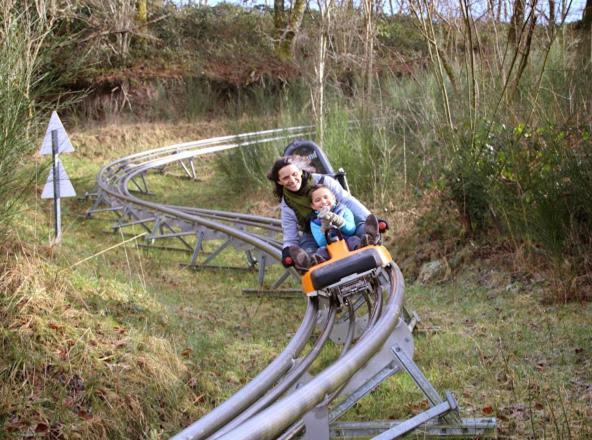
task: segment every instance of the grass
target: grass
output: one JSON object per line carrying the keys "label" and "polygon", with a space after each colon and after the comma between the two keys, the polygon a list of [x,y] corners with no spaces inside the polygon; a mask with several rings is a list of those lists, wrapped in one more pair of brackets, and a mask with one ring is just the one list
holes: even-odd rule
{"label": "grass", "polygon": [[[0,350],[0,429],[9,439],[35,436],[77,438],[167,438],[226,399],[271,361],[281,351],[300,322],[305,304],[301,298],[283,299],[244,297],[240,289],[256,285],[256,273],[186,270],[178,265],[189,260],[187,253],[146,250],[133,241],[75,265],[90,256],[124,241],[128,237],[108,232],[115,218],[104,213],[87,222],[82,218],[90,202],[72,199],[63,200],[63,243],[58,247],[49,247],[51,207],[30,196],[9,241],[3,243],[0,268]],[[544,305],[540,292],[526,287],[492,290],[481,286],[479,269],[471,269],[444,286],[407,286],[407,305],[423,318],[415,339],[415,360],[439,391],[454,391],[465,417],[497,416],[500,436],[514,438],[585,438],[592,435],[591,308],[589,303]],[[92,190],[94,175],[104,161],[144,147],[155,147],[179,140],[179,126],[150,128],[137,126],[105,128],[70,133],[77,151],[63,160],[79,194]],[[366,420],[410,417],[427,404],[410,379],[399,373],[347,413],[345,419]],[[180,189],[171,199],[179,203],[243,210],[244,201],[233,197],[216,200],[214,189],[224,190],[224,180],[206,173],[207,183],[151,174],[149,185],[158,201],[172,184]],[[274,203],[270,194],[258,193],[249,207],[254,212],[266,211]],[[242,258],[230,252],[225,261],[235,263]],[[336,350],[330,346],[322,361]],[[204,126],[202,136],[208,136],[210,128]],[[103,149],[108,144],[118,148]]]}
{"label": "grass", "polygon": [[[472,278],[464,276],[447,285],[432,287],[413,285],[407,288],[406,300],[408,308],[416,310],[422,319],[415,340],[415,361],[440,392],[450,390],[456,395],[464,417],[498,417],[498,435],[504,438],[586,438],[592,434],[590,385],[592,381],[590,354],[592,339],[589,325],[592,315],[591,304],[542,305],[536,291],[509,291],[493,296],[490,289],[478,286]],[[418,394],[409,379],[396,376],[383,386],[383,391],[371,396],[366,403],[360,404],[359,419],[367,417],[367,409],[374,413],[374,417],[399,418],[426,406],[425,398]]]}

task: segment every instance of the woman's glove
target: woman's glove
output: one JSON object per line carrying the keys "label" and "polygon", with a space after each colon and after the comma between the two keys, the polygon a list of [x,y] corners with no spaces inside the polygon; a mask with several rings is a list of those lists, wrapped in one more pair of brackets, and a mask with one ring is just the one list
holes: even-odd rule
{"label": "woman's glove", "polygon": [[294,264],[293,258],[291,256],[289,252],[289,247],[286,247],[282,249],[282,255],[281,262],[284,267],[289,268],[293,266]]}
{"label": "woman's glove", "polygon": [[387,221],[384,219],[380,219],[379,217],[378,222],[379,228],[379,232],[383,233],[385,231],[389,229],[389,225]]}

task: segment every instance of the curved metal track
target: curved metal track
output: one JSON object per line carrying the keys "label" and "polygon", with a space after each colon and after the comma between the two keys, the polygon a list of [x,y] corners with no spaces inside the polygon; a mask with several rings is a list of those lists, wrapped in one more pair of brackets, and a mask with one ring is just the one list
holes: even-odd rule
{"label": "curved metal track", "polygon": [[[388,352],[393,343],[393,335],[398,332],[397,341],[406,340],[403,348],[411,357],[413,348],[409,332],[400,318],[403,299],[403,277],[395,264],[380,273],[382,282],[372,295],[367,295],[357,303],[341,307],[327,300],[307,299],[307,308],[299,328],[286,347],[275,360],[242,389],[217,408],[176,435],[174,439],[252,439],[291,438],[303,427],[302,417],[320,405],[328,405],[337,395],[346,399],[333,410],[328,419],[334,419],[350,407],[361,397],[379,383],[364,388],[359,386],[378,377],[387,377],[399,369]],[[99,211],[114,211],[121,220],[117,227],[140,225],[145,228],[151,240],[164,238],[178,240],[193,253],[191,264],[197,264],[203,240],[224,239],[223,248],[230,244],[258,257],[251,258],[250,265],[259,265],[260,283],[267,264],[279,263],[281,243],[276,237],[281,231],[279,220],[247,214],[162,204],[141,199],[132,193],[134,188],[148,194],[144,174],[177,163],[191,177],[195,177],[194,159],[234,148],[245,148],[310,135],[312,127],[295,127],[290,129],[272,130],[221,137],[169,146],[123,157],[104,166],[97,175],[97,200],[87,216]],[[313,378],[306,372],[329,338],[344,343],[342,352],[332,364]],[[302,353],[313,333],[315,325],[319,326],[320,333],[307,352]],[[210,260],[206,259],[202,265],[206,267]],[[366,316],[355,316],[366,311]]]}

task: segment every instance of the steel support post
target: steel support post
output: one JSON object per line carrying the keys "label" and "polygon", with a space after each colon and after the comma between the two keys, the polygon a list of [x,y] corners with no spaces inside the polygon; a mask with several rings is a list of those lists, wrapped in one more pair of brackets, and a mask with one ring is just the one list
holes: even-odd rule
{"label": "steel support post", "polygon": [[157,217],[153,225],[152,230],[146,237],[146,241],[151,243],[149,244],[153,244],[159,232],[162,233],[162,230],[161,225],[162,221],[161,217]]}
{"label": "steel support post", "polygon": [[191,168],[193,179],[193,180],[197,180],[197,177],[195,168],[193,159],[190,159],[189,161]]}
{"label": "steel support post", "polygon": [[[421,439],[449,437],[457,439],[460,438],[488,438],[495,437],[495,429],[496,425],[495,418],[462,418],[460,424],[451,425],[438,423],[433,421],[417,426],[409,436]],[[331,424],[331,439],[365,439],[379,435],[405,422],[400,420],[380,420],[382,421],[359,422],[337,422]]]}
{"label": "steel support post", "polygon": [[229,246],[232,240],[233,239],[229,238],[221,245],[203,262],[201,266],[205,266],[206,265],[220,254],[225,248]]}
{"label": "steel support post", "polygon": [[197,234],[197,241],[194,249],[193,252],[189,266],[191,267],[195,267],[196,265],[199,254],[203,247],[204,232],[200,230]]}
{"label": "steel support post", "polygon": [[[443,401],[437,391],[417,366],[396,343],[391,349],[399,363],[411,377],[426,397],[432,406],[436,406],[443,402]],[[460,423],[460,418],[457,412],[453,412],[443,417],[446,422],[451,424]]]}
{"label": "steel support post", "polygon": [[263,287],[264,283],[265,274],[266,268],[266,255],[262,253],[261,254],[259,259],[258,278],[258,286],[259,288]]}
{"label": "steel support post", "polygon": [[178,162],[184,170],[188,177],[193,180],[196,180],[195,170],[193,165],[193,161],[189,160],[191,168],[191,170],[186,166],[183,160],[182,160]]}
{"label": "steel support post", "polygon": [[147,217],[149,218],[134,221],[125,223],[119,223],[115,224],[112,226],[113,232],[115,232],[120,229],[130,226],[139,225],[143,226],[147,231],[147,232],[151,232],[151,229],[146,226],[145,223],[152,222],[156,220],[156,217]]}
{"label": "steel support post", "polygon": [[[189,244],[183,237],[189,235],[193,235],[193,232],[190,231],[186,232],[176,232],[172,227],[165,223],[161,224],[161,232],[159,235],[152,237],[153,240],[158,239],[162,239],[175,238],[179,240],[186,247],[188,251],[192,252],[195,248]],[[172,232],[170,233],[164,233],[162,229],[165,227]]]}
{"label": "steel support post", "polygon": [[365,396],[373,390],[385,380],[400,370],[396,366],[390,365],[381,370],[373,377],[351,394],[331,411],[329,418],[332,422],[338,418]]}
{"label": "steel support post", "polygon": [[143,189],[145,188],[140,187],[140,186],[137,182],[135,177],[130,180],[134,185],[137,189],[138,192],[142,194],[146,194],[147,192]]}
{"label": "steel support post", "polygon": [[95,200],[92,206],[86,212],[85,216],[86,218],[90,218],[93,212],[95,212],[98,207],[103,201],[104,196],[102,192],[98,192]]}
{"label": "steel support post", "polygon": [[327,405],[319,405],[307,413],[303,417],[303,422],[306,429],[303,438],[305,440],[330,440],[329,417],[328,409]]}

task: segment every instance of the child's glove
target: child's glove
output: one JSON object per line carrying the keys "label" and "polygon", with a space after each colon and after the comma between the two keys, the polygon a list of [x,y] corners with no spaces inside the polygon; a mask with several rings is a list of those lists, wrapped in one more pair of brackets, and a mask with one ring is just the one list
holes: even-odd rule
{"label": "child's glove", "polygon": [[[323,225],[323,222],[327,222],[328,225],[332,225],[340,229],[343,225],[344,227],[345,222],[344,218],[330,211],[324,213],[323,212],[319,213],[319,218],[321,218],[321,222]],[[322,213],[323,217],[320,217]]]}
{"label": "child's glove", "polygon": [[328,214],[330,214],[330,209],[327,207],[319,211],[318,218],[320,220],[321,224],[321,231],[323,234],[329,229],[330,225],[330,219]]}

